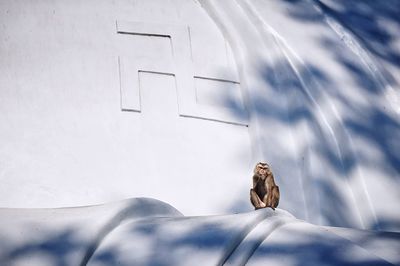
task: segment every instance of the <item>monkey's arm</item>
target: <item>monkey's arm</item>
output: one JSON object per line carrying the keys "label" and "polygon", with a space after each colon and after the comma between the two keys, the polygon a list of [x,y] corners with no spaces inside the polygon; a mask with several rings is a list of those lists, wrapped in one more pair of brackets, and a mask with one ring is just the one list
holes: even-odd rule
{"label": "monkey's arm", "polygon": [[275,185],[274,187],[273,185],[268,193],[268,194],[264,200],[264,203],[265,201],[267,207],[271,207],[274,211],[277,206],[278,206],[280,197],[279,187]]}
{"label": "monkey's arm", "polygon": [[257,185],[259,178],[257,175],[253,175],[253,179],[252,177],[253,183],[253,189],[255,189]]}

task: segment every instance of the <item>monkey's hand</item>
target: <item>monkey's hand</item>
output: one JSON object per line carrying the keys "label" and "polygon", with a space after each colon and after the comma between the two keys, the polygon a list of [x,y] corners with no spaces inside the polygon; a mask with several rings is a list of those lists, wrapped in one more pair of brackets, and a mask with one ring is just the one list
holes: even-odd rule
{"label": "monkey's hand", "polygon": [[260,203],[260,205],[254,208],[257,209],[255,210],[262,209],[266,208],[266,207],[265,203]]}

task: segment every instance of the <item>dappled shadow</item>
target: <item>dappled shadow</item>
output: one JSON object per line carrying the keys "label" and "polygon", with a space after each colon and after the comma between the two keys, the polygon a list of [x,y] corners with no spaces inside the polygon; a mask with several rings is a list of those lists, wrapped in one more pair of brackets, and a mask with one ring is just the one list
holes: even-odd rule
{"label": "dappled shadow", "polygon": [[[361,231],[362,238],[352,242],[332,236],[326,229],[313,226],[297,220],[277,211],[264,209],[256,211],[237,215],[192,217],[145,217],[150,214],[138,211],[141,217],[120,223],[104,236],[90,258],[84,265],[201,265],[222,265],[238,252],[239,260],[249,259],[249,263],[260,258],[264,263],[276,259],[293,263],[288,265],[386,265],[385,261],[370,254],[369,249],[379,243],[388,243],[399,240],[399,234],[389,233],[372,233]],[[15,239],[1,236],[2,246],[6,248],[0,251],[0,265],[54,265],[58,266],[79,265],[92,239],[96,238],[86,229],[90,222],[83,226],[76,226],[77,216],[65,214],[69,221],[63,226],[55,228],[44,223],[40,224],[41,230],[35,239],[26,235],[24,243],[16,244]],[[284,235],[280,236],[280,226],[275,226],[274,221],[281,221],[281,225],[300,224],[295,231],[283,230]],[[368,252],[363,251],[360,257],[354,258],[353,254],[360,255],[358,246],[361,242]],[[89,216],[85,218],[95,224],[94,217]],[[350,231],[350,236],[354,238],[356,231]],[[278,232],[278,237],[270,238],[271,232],[273,236]],[[262,231],[258,226],[263,223]],[[236,248],[241,245],[240,253]],[[250,233],[254,237],[247,238]],[[276,243],[277,239],[283,243]],[[37,223],[32,229],[37,228]],[[313,233],[318,230],[318,234]],[[397,259],[397,255],[392,258]]]}
{"label": "dappled shadow", "polygon": [[[118,224],[115,228],[102,238],[98,247],[84,265],[222,265],[238,252],[238,260],[261,260],[265,263],[278,259],[286,265],[387,265],[385,261],[371,254],[369,248],[373,249],[379,243],[390,243],[399,239],[399,234],[391,233],[377,233],[361,231],[361,239],[355,239],[357,231],[350,231],[351,241],[336,237],[328,232],[329,228],[319,228],[267,209],[244,214],[221,216],[187,217],[144,217]],[[38,240],[26,240],[24,244],[18,245],[11,249],[0,251],[0,261],[2,265],[12,265],[23,262],[27,265],[55,265],[59,266],[78,265],[90,242],[85,227],[73,227],[75,217],[68,217],[71,221],[58,230],[44,230],[45,225],[41,224],[42,230]],[[295,231],[279,229],[291,224],[299,225]],[[275,226],[274,221],[281,221],[283,227]],[[360,253],[360,242],[365,249]],[[2,242],[11,240],[1,237]],[[263,223],[262,231],[258,226]],[[250,233],[254,237],[247,238]],[[242,248],[239,253],[238,244]],[[354,253],[362,256],[354,257]],[[394,260],[399,256],[392,256]]]}
{"label": "dappled shadow", "polygon": [[[118,261],[119,265],[223,265],[236,252],[236,248],[251,231],[262,222],[271,217],[282,218],[271,210],[264,209],[253,212],[234,215],[172,218],[155,218],[138,220],[128,224],[122,225],[108,236],[93,256],[88,265],[103,265],[102,257],[111,257],[107,253],[120,258]],[[284,217],[288,218],[287,214],[279,213]]]}
{"label": "dappled shadow", "polygon": [[282,241],[268,241],[267,238],[250,259],[250,264],[254,261],[262,261],[267,264],[277,260],[284,260],[286,265],[299,266],[318,266],[322,265],[341,266],[349,265],[358,266],[366,266],[393,265],[376,256],[369,254],[346,239],[333,238],[327,233],[322,235],[306,231],[304,233],[300,232],[292,233],[293,241],[285,241],[283,238]]}
{"label": "dappled shadow", "polygon": [[[319,0],[311,1],[318,6],[324,13],[334,18],[355,35],[365,48],[374,55],[387,62],[396,66],[400,66],[400,49],[396,45],[396,40],[393,34],[399,34],[395,31],[400,27],[400,6],[397,0],[377,1],[371,0],[359,1],[337,0],[333,1]],[[322,14],[314,12],[310,9],[310,5],[304,1],[298,0],[285,0],[296,6],[288,13],[293,17],[300,20],[312,23],[320,23],[322,20]]]}
{"label": "dappled shadow", "polygon": [[[0,237],[0,240],[5,242],[0,260],[1,265],[14,265],[14,263],[29,263],[29,261],[38,265],[55,265],[57,266],[78,265],[80,259],[79,254],[82,254],[88,242],[81,236],[79,229],[71,227],[60,230],[43,230],[38,238],[29,240],[29,236],[26,236],[22,244],[15,244],[13,238],[8,239],[4,237]],[[35,230],[33,226],[32,230]]]}
{"label": "dappled shadow", "polygon": [[[400,148],[398,140],[400,136],[400,122],[387,95],[387,84],[398,86],[388,70],[377,65],[378,69],[374,70],[375,65],[351,49],[363,49],[395,68],[399,68],[399,49],[395,47],[396,36],[387,23],[398,27],[400,23],[400,6],[393,1],[338,1],[329,6],[326,1],[315,1],[287,0],[285,11],[291,17],[304,23],[326,24],[324,14],[335,19],[361,42],[361,47],[347,47],[334,32],[315,37],[315,42],[326,52],[326,65],[333,64],[332,73],[329,68],[320,66],[322,59],[316,62],[297,59],[288,49],[280,48],[281,55],[274,54],[273,62],[258,63],[256,88],[250,81],[248,89],[250,96],[250,113],[259,124],[259,129],[256,146],[261,150],[263,157],[274,162],[278,182],[282,189],[282,204],[300,201],[303,192],[310,217],[321,216],[319,220],[309,220],[329,225],[353,227],[362,227],[360,221],[364,222],[369,228],[399,230],[398,224],[400,220],[387,222],[380,215],[380,209],[389,203],[393,208],[398,197],[393,188],[384,195],[374,192],[379,191],[375,184],[400,184]],[[304,192],[293,191],[293,172],[299,173]],[[284,206],[296,216],[296,204]],[[235,106],[232,99],[227,98],[225,104],[235,110]],[[295,148],[293,154],[288,151],[289,141],[293,141]],[[244,203],[239,199],[230,209],[238,208]],[[313,3],[321,9],[322,13],[316,11],[309,3]],[[343,80],[338,80],[338,73],[343,73]],[[295,50],[296,44],[290,43],[291,48]],[[375,221],[371,218],[374,214],[378,214]],[[358,205],[370,206],[365,208]],[[278,42],[282,46],[286,45]]]}
{"label": "dappled shadow", "polygon": [[380,230],[381,228],[385,228],[385,230],[390,231],[387,233],[390,234],[389,232],[397,232],[400,227],[400,223],[399,219],[391,218],[386,218],[378,217],[378,220],[374,223],[368,226],[373,230]]}
{"label": "dappled shadow", "polygon": [[[117,257],[119,265],[186,265],[199,264],[200,260],[202,265],[220,265],[224,259],[224,255],[231,245],[236,243],[238,237],[242,238],[243,231],[246,227],[246,224],[238,224],[232,217],[215,221],[211,217],[208,221],[206,217],[196,217],[198,218],[166,219],[147,219],[128,224],[113,232],[106,240],[104,246],[100,246],[87,265],[107,265],[106,261],[114,261]],[[129,254],[125,253],[129,250]],[[139,242],[143,243],[144,247]]]}
{"label": "dappled shadow", "polygon": [[396,46],[393,34],[400,26],[400,6],[397,0],[375,1],[371,0],[363,1],[348,1],[344,0],[334,1],[334,5],[325,4],[323,0],[321,1],[315,1],[322,10],[336,19],[343,25],[345,25],[363,44],[365,48],[379,58],[391,63],[392,65],[400,66],[400,49]]}
{"label": "dappled shadow", "polygon": [[[183,215],[170,205],[157,200],[146,198],[137,198],[109,204],[84,207],[52,209],[0,209],[0,213],[3,217],[0,233],[0,265],[55,265],[59,266],[76,265],[86,265],[98,246],[108,234],[120,225],[136,219],[142,219],[146,217],[179,217]],[[101,260],[108,265],[116,265],[117,259],[114,252],[111,250],[101,255]]]}
{"label": "dappled shadow", "polygon": [[349,209],[349,203],[341,196],[341,191],[331,184],[329,180],[325,180],[321,178],[316,181],[316,186],[319,192],[321,203],[321,215],[325,218],[323,219],[327,221],[331,224],[343,226],[351,226],[353,222],[350,215],[348,215]]}
{"label": "dappled shadow", "polygon": [[[392,265],[384,260],[388,257],[383,252],[383,260],[380,256],[381,249],[377,251],[378,256],[374,253],[376,244],[380,241],[387,243],[399,240],[399,234],[389,233],[370,233],[362,231],[361,237],[359,237],[356,230],[349,232],[350,240],[341,237],[330,232],[330,228],[322,228],[313,226],[300,221],[292,220],[282,223],[283,226],[274,226],[273,219],[269,222],[260,230],[250,238],[245,238],[255,227],[245,228],[249,223],[243,215],[233,216],[209,217],[177,218],[170,219],[166,218],[146,219],[123,225],[111,234],[93,256],[88,265],[109,265],[108,262],[125,265],[223,265],[231,258],[238,256],[230,262],[244,261],[242,265],[258,261],[265,265],[278,260],[280,265],[291,265],[295,266],[306,265]],[[236,248],[239,243],[242,248],[239,252]],[[391,256],[395,261],[399,256]],[[360,248],[360,242],[365,249]],[[265,210],[258,210],[259,214]],[[391,247],[390,252],[396,249]],[[295,224],[294,228],[289,225]]]}
{"label": "dappled shadow", "polygon": [[[128,220],[146,217],[151,216],[183,216],[180,212],[171,206],[167,204],[157,200],[146,198],[137,198],[126,202],[127,206],[119,211],[115,214],[107,221],[104,224],[99,230],[87,246],[86,250],[80,265],[86,265],[101,242],[111,231],[122,223]],[[111,252],[107,254],[105,254],[106,258],[112,260]]]}
{"label": "dappled shadow", "polygon": [[[384,112],[374,107],[372,107],[363,111],[364,119],[354,120],[346,120],[345,123],[348,128],[355,134],[367,140],[372,143],[382,151],[385,157],[384,161],[387,165],[392,167],[398,173],[400,173],[400,145],[398,144],[400,133],[400,122],[389,116]],[[392,178],[399,178],[399,176],[393,173]]]}

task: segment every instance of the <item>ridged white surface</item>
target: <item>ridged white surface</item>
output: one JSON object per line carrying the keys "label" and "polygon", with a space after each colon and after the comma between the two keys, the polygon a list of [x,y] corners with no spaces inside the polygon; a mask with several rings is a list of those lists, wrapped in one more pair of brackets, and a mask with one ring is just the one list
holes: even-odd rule
{"label": "ridged white surface", "polygon": [[10,266],[28,265],[32,266],[61,265],[185,265],[398,265],[400,261],[398,252],[400,245],[400,235],[396,233],[388,233],[339,228],[316,226],[297,219],[286,211],[266,209],[231,215],[185,217],[168,204],[153,199],[139,198],[114,203],[95,206],[55,209],[0,209],[0,244],[0,264]]}
{"label": "ridged white surface", "polygon": [[0,6],[0,207],[44,208],[83,206],[137,197],[152,197],[168,202],[187,215],[229,214],[253,210],[249,198],[252,170],[257,161],[267,161],[271,166],[281,190],[280,207],[313,224],[399,231],[400,219],[400,153],[399,90],[400,64],[399,6],[396,0],[375,1],[313,0],[286,1],[280,0],[139,0],[53,1],[3,0]]}

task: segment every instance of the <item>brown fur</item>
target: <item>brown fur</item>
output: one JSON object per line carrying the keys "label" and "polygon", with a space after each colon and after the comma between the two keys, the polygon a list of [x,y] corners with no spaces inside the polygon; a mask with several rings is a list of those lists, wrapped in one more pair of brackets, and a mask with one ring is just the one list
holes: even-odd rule
{"label": "brown fur", "polygon": [[278,206],[279,202],[280,195],[279,188],[275,183],[273,174],[268,164],[260,162],[255,166],[253,178],[253,187],[250,191],[250,199],[253,206],[257,209],[263,208],[270,207],[274,210]]}

